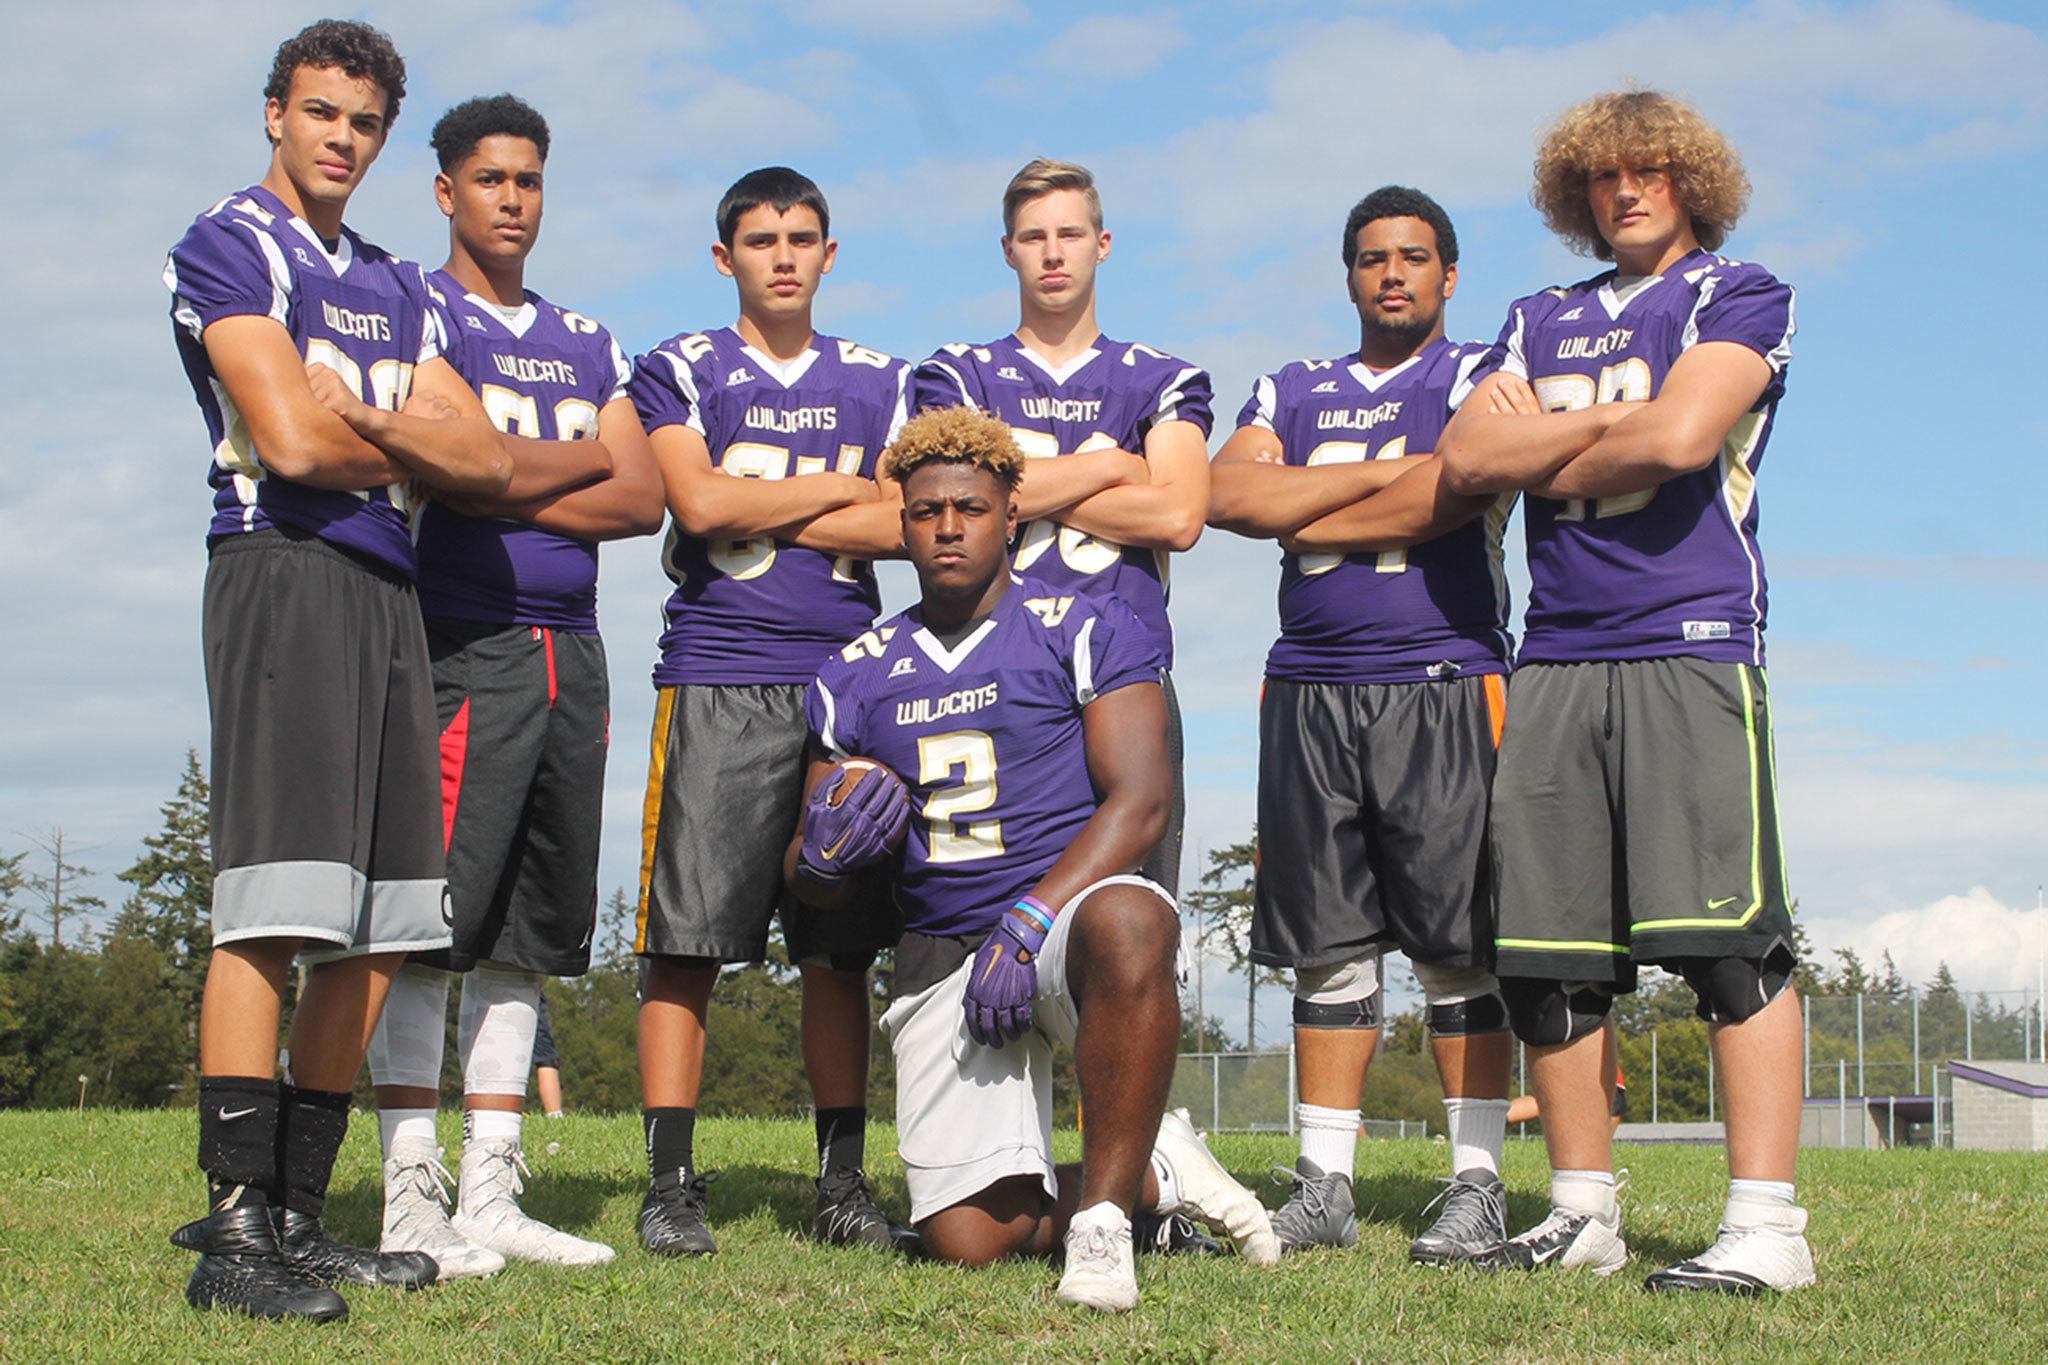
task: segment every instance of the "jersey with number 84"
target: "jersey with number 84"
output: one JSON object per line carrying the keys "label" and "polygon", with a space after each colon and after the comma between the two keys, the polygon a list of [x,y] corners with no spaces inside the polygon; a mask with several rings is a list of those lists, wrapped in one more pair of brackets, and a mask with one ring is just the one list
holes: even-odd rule
{"label": "jersey with number 84", "polygon": [[1013,581],[994,613],[950,650],[924,627],[918,608],[897,615],[847,644],[822,666],[805,699],[812,742],[836,759],[861,754],[890,766],[909,787],[913,814],[897,880],[897,900],[910,932],[949,937],[983,932],[1043,877],[1097,808],[1083,738],[1082,710],[1097,697],[1135,683],[1158,683],[1163,662],[1138,619],[1120,602],[1077,596],[1030,579]]}

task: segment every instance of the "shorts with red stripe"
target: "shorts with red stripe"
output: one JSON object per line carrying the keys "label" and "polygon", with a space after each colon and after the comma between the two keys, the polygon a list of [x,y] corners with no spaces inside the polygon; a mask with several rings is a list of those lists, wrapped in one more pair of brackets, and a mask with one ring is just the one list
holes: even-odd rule
{"label": "shorts with red stripe", "polygon": [[597,874],[609,717],[608,671],[600,636],[526,624],[510,626],[434,617],[426,621],[441,734],[442,807],[455,940],[445,956],[428,954],[421,960],[461,972],[484,960],[555,976],[578,976],[588,969],[597,901]]}

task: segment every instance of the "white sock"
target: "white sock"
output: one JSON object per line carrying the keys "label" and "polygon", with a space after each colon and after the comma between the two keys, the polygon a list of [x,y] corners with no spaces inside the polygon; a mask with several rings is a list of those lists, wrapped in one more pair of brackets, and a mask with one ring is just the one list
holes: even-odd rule
{"label": "white sock", "polygon": [[510,1138],[516,1140],[521,1136],[523,1112],[488,1109],[470,1109],[465,1111],[465,1141]]}
{"label": "white sock", "polygon": [[1728,1204],[1723,1221],[1731,1226],[1744,1226],[1753,1219],[1754,1212],[1766,1209],[1796,1207],[1794,1182],[1731,1178]]}
{"label": "white sock", "polygon": [[1553,1170],[1551,1176],[1551,1201],[1554,1208],[1568,1212],[1592,1214],[1611,1222],[1617,1214],[1615,1177],[1611,1171],[1597,1170]]}
{"label": "white sock", "polygon": [[381,1108],[378,1114],[383,1154],[388,1160],[396,1142],[402,1139],[419,1139],[431,1144],[436,1143],[435,1110],[431,1108]]}
{"label": "white sock", "polygon": [[1151,1166],[1159,1189],[1159,1196],[1152,1211],[1163,1214],[1177,1213],[1181,1202],[1177,1179],[1170,1163],[1156,1148],[1150,1155]]}
{"label": "white sock", "polygon": [[1498,1178],[1509,1102],[1505,1099],[1447,1097],[1444,1101],[1449,1139],[1452,1150],[1451,1170],[1454,1176],[1478,1168]]}
{"label": "white sock", "polygon": [[1360,1110],[1331,1108],[1302,1102],[1296,1105],[1297,1126],[1300,1132],[1300,1155],[1326,1173],[1355,1174],[1355,1150],[1363,1118]]}

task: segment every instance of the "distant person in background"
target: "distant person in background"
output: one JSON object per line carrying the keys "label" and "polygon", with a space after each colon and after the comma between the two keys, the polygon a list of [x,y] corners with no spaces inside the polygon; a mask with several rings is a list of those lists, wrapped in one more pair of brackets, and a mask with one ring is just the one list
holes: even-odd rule
{"label": "distant person in background", "polygon": [[545,1117],[559,1118],[564,1116],[559,1054],[553,1038],[548,1004],[544,991],[538,1001],[538,1016],[533,1055],[536,1085]]}

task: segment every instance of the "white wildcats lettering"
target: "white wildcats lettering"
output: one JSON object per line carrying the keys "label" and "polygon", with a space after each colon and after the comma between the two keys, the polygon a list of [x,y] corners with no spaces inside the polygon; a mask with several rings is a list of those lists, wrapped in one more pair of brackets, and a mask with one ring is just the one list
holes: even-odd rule
{"label": "white wildcats lettering", "polygon": [[492,357],[495,369],[502,375],[520,383],[553,383],[573,386],[578,382],[573,366],[566,361],[537,359],[494,352]]}
{"label": "white wildcats lettering", "polygon": [[968,714],[995,704],[998,699],[998,682],[991,682],[977,688],[965,689],[932,698],[921,698],[898,703],[896,709],[896,723],[900,726],[919,725],[949,717]]}
{"label": "white wildcats lettering", "polygon": [[1035,419],[1090,423],[1098,421],[1104,402],[1099,399],[1065,399],[1042,396],[1024,398],[1021,404],[1024,416]]}
{"label": "white wildcats lettering", "polygon": [[837,410],[835,406],[811,406],[782,410],[764,405],[754,405],[749,408],[745,422],[747,428],[783,434],[811,431],[833,431],[837,429]]}
{"label": "white wildcats lettering", "polygon": [[1372,408],[1335,409],[1318,413],[1316,419],[1317,430],[1343,429],[1354,430],[1368,430],[1380,423],[1398,418],[1402,405],[1401,400],[1387,400]]}
{"label": "white wildcats lettering", "polygon": [[1633,334],[1633,329],[1616,328],[1602,335],[1563,338],[1560,342],[1557,351],[1557,358],[1562,360],[1598,358],[1627,349]]}
{"label": "white wildcats lettering", "polygon": [[363,313],[340,307],[326,300],[322,300],[323,319],[330,330],[342,335],[362,340],[388,342],[392,340],[392,331],[388,318],[383,314]]}

